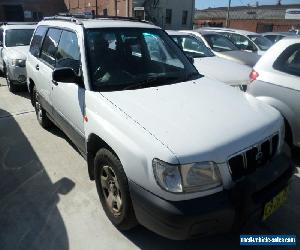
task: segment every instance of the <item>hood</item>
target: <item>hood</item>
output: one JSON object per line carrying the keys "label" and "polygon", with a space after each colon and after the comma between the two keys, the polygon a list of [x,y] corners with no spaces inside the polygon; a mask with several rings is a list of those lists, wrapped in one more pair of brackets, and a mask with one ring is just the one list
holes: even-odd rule
{"label": "hood", "polygon": [[269,136],[280,129],[282,125],[282,119],[278,111],[263,103],[257,100],[253,97],[227,85],[203,77],[195,81],[186,82],[170,85],[142,89],[110,92],[102,92],[101,95],[116,106],[139,124],[141,128],[146,130],[152,135],[157,138],[166,145],[179,160],[182,164],[185,163],[199,161],[207,161],[224,162],[230,155],[254,144]]}
{"label": "hood", "polygon": [[216,53],[217,55],[226,59],[232,60],[238,63],[247,65],[251,67],[252,67],[256,64],[260,57],[258,54],[250,52],[242,51],[227,51],[225,52],[218,52]]}
{"label": "hood", "polygon": [[9,58],[14,59],[21,59],[26,60],[27,56],[27,54],[29,51],[29,46],[18,46],[16,47],[6,47],[5,49]]}
{"label": "hood", "polygon": [[194,64],[198,71],[202,74],[211,79],[214,79],[225,83],[231,85],[241,85],[249,83],[249,75],[251,71],[250,67],[245,65],[239,64],[233,61],[214,56],[214,57],[194,58]]}

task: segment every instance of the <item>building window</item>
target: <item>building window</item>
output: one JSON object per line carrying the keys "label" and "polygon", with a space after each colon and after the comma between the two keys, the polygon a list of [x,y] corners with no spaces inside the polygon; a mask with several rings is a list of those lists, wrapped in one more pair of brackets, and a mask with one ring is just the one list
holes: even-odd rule
{"label": "building window", "polygon": [[187,23],[188,13],[189,12],[185,10],[185,11],[182,12],[182,25],[186,25]]}
{"label": "building window", "polygon": [[166,16],[165,20],[166,24],[171,24],[172,22],[172,9],[166,9]]}

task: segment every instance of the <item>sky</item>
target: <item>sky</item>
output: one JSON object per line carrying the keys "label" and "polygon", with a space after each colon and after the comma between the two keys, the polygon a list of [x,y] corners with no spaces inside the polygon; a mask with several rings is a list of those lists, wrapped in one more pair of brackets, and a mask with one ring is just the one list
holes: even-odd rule
{"label": "sky", "polygon": [[[195,0],[196,2],[196,8],[199,9],[205,9],[209,7],[220,7],[227,6],[228,4],[228,0]],[[232,6],[240,6],[249,4],[254,5],[258,1],[260,5],[269,4],[275,4],[279,1],[277,0],[232,0]],[[282,4],[300,4],[300,0],[282,0]]]}

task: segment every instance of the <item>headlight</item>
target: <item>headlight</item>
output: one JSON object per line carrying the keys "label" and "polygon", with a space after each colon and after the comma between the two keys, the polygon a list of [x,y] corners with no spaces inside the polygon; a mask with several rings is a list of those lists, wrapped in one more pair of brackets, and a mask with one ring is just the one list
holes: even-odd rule
{"label": "headlight", "polygon": [[20,59],[13,59],[12,62],[12,66],[25,67],[26,64],[26,60]]}
{"label": "headlight", "polygon": [[221,179],[218,167],[215,163],[211,162],[194,163],[190,164],[182,165],[172,165],[161,161],[157,159],[154,159],[153,162],[154,175],[159,186],[165,190],[172,192],[178,193],[185,192],[193,192],[202,191],[214,188],[222,185]]}

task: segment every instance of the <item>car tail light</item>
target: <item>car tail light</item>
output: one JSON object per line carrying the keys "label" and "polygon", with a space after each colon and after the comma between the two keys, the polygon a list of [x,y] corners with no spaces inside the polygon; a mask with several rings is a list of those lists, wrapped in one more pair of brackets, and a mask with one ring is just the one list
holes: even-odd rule
{"label": "car tail light", "polygon": [[249,77],[250,77],[251,82],[255,80],[259,77],[259,73],[253,69],[250,73]]}

